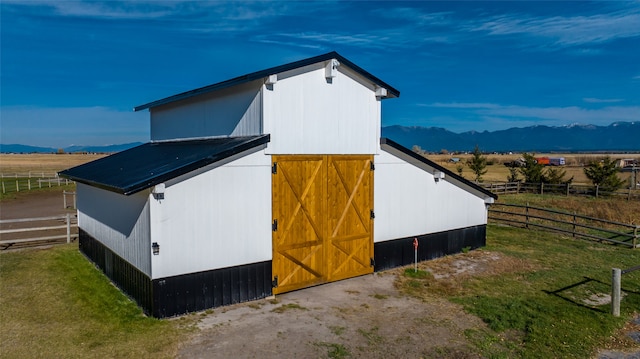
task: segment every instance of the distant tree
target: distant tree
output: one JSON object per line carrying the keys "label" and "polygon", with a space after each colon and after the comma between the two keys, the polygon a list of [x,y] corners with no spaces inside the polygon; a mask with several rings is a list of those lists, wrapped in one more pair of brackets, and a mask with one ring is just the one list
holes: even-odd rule
{"label": "distant tree", "polygon": [[424,152],[421,147],[422,146],[417,145],[413,145],[412,150],[414,152],[420,154],[424,153]]}
{"label": "distant tree", "polygon": [[534,154],[524,153],[523,156],[524,163],[523,166],[519,167],[519,171],[523,176],[525,182],[530,183],[541,183],[545,182],[544,170],[544,166],[541,164],[539,164],[534,156]]}
{"label": "distant tree", "polygon": [[507,179],[508,182],[519,182],[520,180],[520,179],[518,175],[518,169],[515,167],[508,167],[509,173],[509,175]]}
{"label": "distant tree", "polygon": [[440,152],[440,154],[445,155],[449,154],[449,151],[445,149],[441,149]]}
{"label": "distant tree", "polygon": [[625,181],[616,176],[619,170],[616,166],[614,161],[608,156],[601,161],[592,161],[584,168],[584,172],[587,178],[591,180],[594,186],[598,186],[605,191],[612,192],[622,187]]}
{"label": "distant tree", "polygon": [[476,145],[472,153],[472,157],[467,163],[468,167],[471,169],[475,176],[475,182],[483,182],[482,176],[487,173],[486,165],[487,167],[487,161],[486,157],[482,155],[482,153],[477,145]]}
{"label": "distant tree", "polygon": [[544,175],[545,183],[554,184],[565,184],[573,182],[573,175],[570,179],[566,180],[563,178],[566,176],[566,172],[564,169],[553,167],[548,167]]}
{"label": "distant tree", "polygon": [[463,173],[464,166],[460,163],[459,162],[456,166],[456,170],[458,174],[458,175],[462,177]]}
{"label": "distant tree", "polygon": [[63,148],[58,148],[57,150],[57,154],[64,154],[65,152]]}

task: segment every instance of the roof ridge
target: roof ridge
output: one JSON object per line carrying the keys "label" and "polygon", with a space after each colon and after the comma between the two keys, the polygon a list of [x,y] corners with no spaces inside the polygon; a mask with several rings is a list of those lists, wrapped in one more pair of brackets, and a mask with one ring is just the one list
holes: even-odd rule
{"label": "roof ridge", "polygon": [[253,72],[223,81],[180,93],[144,104],[134,107],[134,111],[138,111],[151,108],[196,96],[256,80],[270,75],[287,71],[335,58],[336,59],[370,81],[385,88],[390,96],[394,97],[398,97],[400,93],[399,91],[355,64],[335,51],[332,51],[324,54],[269,68]]}

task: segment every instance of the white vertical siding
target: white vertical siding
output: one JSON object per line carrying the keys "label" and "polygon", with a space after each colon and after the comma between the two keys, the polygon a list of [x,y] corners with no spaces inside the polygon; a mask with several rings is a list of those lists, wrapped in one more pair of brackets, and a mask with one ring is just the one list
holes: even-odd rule
{"label": "white vertical siding", "polygon": [[271,158],[261,150],[211,170],[168,186],[165,190],[165,200],[151,200],[152,234],[153,242],[160,244],[160,255],[152,256],[153,266],[152,279],[270,260],[272,259],[271,214]]}
{"label": "white vertical siding", "polygon": [[147,275],[151,276],[151,264],[150,259],[151,253],[149,223],[149,191],[143,191],[131,196],[126,196],[79,183],[77,183],[77,202],[79,227],[85,231],[108,248]]}
{"label": "white vertical siding", "polygon": [[432,174],[382,150],[379,155],[375,157],[375,170],[374,205],[376,216],[374,222],[374,242],[378,242],[417,235],[444,231],[478,225],[487,224],[487,215],[484,199],[477,196],[449,182],[446,178],[436,183]]}
{"label": "white vertical siding", "polygon": [[340,70],[335,78],[329,83],[325,77],[324,65],[320,63],[297,71],[293,74],[279,74],[278,81],[271,87],[263,87],[263,114],[264,132],[271,134],[271,141],[267,150],[269,154],[377,154],[380,124],[380,101],[376,99],[374,91],[349,75],[347,70]]}
{"label": "white vertical siding", "polygon": [[219,136],[240,136],[257,135],[262,133],[261,106],[260,89],[263,81],[255,81],[234,87],[151,109],[151,141],[161,140],[195,138]]}

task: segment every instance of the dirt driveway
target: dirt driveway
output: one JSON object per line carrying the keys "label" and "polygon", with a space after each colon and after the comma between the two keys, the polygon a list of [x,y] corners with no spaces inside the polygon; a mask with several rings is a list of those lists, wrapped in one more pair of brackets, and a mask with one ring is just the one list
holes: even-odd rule
{"label": "dirt driveway", "polygon": [[[15,198],[10,198],[0,201],[0,219],[15,219],[63,215],[68,212],[64,208],[63,189],[53,191],[44,191],[22,192],[14,195]],[[73,197],[69,196],[68,199],[70,204]]]}
{"label": "dirt driveway", "polygon": [[346,280],[279,295],[275,298],[221,308],[202,317],[198,325],[200,330],[189,343],[185,343],[179,354],[180,358],[321,358],[334,357],[373,358],[477,358],[464,335],[464,330],[484,327],[484,323],[476,317],[466,314],[461,307],[444,300],[434,299],[427,303],[402,295],[394,288],[395,274],[390,271]]}

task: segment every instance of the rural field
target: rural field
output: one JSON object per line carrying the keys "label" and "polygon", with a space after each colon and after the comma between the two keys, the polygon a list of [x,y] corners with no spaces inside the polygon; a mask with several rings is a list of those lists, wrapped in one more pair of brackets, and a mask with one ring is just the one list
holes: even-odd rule
{"label": "rural field", "polygon": [[[0,154],[0,173],[9,174],[19,173],[24,174],[31,172],[36,175],[40,172],[52,173],[104,157],[106,154]],[[566,170],[567,178],[574,177],[574,184],[590,184],[589,180],[584,176],[583,167],[592,160],[598,160],[606,156],[602,154],[546,154],[536,154],[536,157],[544,156],[553,157],[565,157],[567,165],[562,168]],[[509,175],[508,168],[502,164],[518,159],[522,155],[518,154],[505,155],[499,154],[486,154],[488,172],[484,177],[485,182],[505,182]],[[458,164],[451,162],[451,158],[459,158],[463,168],[462,176],[468,179],[472,179],[472,171],[464,164],[470,158],[471,154],[449,155],[450,154],[426,155],[426,157],[456,173]],[[613,159],[620,159],[627,158],[640,160],[640,154],[607,154]],[[630,176],[630,172],[619,173],[620,177],[626,180]]]}
{"label": "rural field", "polygon": [[[490,222],[487,231],[487,247],[421,263],[415,272],[413,267],[396,269],[279,295],[273,298],[214,309],[166,320],[158,320],[147,316],[78,251],[77,243],[0,252],[0,356],[10,358],[55,357],[77,358],[98,357],[138,358],[251,357],[273,358],[290,357],[332,358],[611,358],[638,357],[640,351],[640,271],[625,273],[622,280],[621,317],[610,315],[611,269],[615,267],[624,269],[640,265],[638,250],[587,240],[574,239],[569,235],[510,227]],[[526,194],[500,196],[499,202],[554,208],[629,223],[640,223],[640,201],[617,198],[599,198]],[[22,170],[58,170],[90,160],[84,155],[46,155],[38,160],[17,160],[11,165]],[[18,202],[38,201],[40,197],[50,195],[50,188],[3,198],[0,204],[3,210]],[[5,169],[4,154],[0,169]]]}
{"label": "rural field", "polygon": [[107,156],[103,154],[0,154],[0,173],[7,174],[17,173],[22,174],[32,172],[37,175],[40,172],[51,173],[56,172],[91,161]]}

